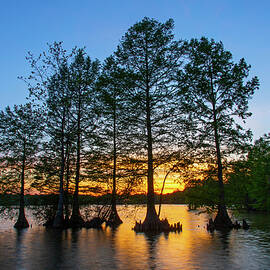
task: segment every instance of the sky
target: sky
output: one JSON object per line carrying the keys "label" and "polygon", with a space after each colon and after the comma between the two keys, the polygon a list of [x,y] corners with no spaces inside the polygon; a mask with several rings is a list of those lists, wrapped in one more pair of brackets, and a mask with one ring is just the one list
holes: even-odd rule
{"label": "sky", "polygon": [[225,49],[232,52],[235,62],[244,57],[247,63],[251,65],[251,76],[258,76],[260,81],[260,88],[250,102],[250,110],[253,114],[246,124],[246,128],[251,128],[255,139],[270,131],[270,108],[269,104],[270,96],[270,75],[269,71],[270,55],[269,51],[270,37],[270,18],[269,14],[270,6],[270,1],[266,0],[255,1],[251,0],[134,0],[91,0],[45,0],[2,0],[0,11],[0,111],[6,107],[24,103],[28,92],[25,83],[16,77],[21,76],[26,76],[30,74],[30,68],[25,58],[28,50],[37,55],[48,48],[46,44],[56,41],[63,41],[64,46],[68,51],[75,46],[84,47],[91,58],[97,58],[102,61],[114,52],[121,38],[132,25],[146,16],[164,22],[171,17],[175,23],[175,39],[182,39],[199,38],[203,36],[223,42]]}

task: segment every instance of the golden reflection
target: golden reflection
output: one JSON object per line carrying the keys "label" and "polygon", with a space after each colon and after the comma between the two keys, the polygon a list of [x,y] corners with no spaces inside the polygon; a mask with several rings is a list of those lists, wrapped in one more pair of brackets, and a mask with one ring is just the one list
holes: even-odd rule
{"label": "golden reflection", "polygon": [[[0,243],[5,243],[0,246],[0,251],[5,251],[9,249],[8,253],[0,252],[0,261],[6,267],[2,269],[13,269],[15,265],[22,269],[121,269],[128,270],[143,269],[238,269],[239,264],[245,266],[240,269],[256,269],[256,262],[251,261],[263,252],[252,236],[253,231],[243,233],[234,231],[223,234],[217,232],[208,233],[205,227],[209,216],[205,214],[198,215],[196,211],[189,211],[185,205],[162,205],[161,219],[167,217],[170,223],[174,223],[180,220],[183,225],[183,231],[179,233],[172,232],[168,233],[152,234],[136,233],[131,230],[136,220],[144,219],[146,212],[146,206],[118,206],[118,212],[124,223],[114,230],[104,226],[102,230],[88,229],[73,230],[69,229],[64,231],[52,230],[34,226],[17,234],[12,229],[0,234]],[[30,216],[29,221],[33,223]]]}
{"label": "golden reflection", "polygon": [[[136,233],[130,229],[134,226],[135,221],[144,220],[146,209],[145,207],[136,208],[132,206],[127,207],[119,206],[118,211],[124,222],[116,231],[112,231],[109,227],[105,231],[106,236],[111,238],[115,252],[115,256],[120,264],[118,269],[181,269],[189,269],[193,263],[193,258],[196,256],[204,257],[213,247],[211,236],[206,230],[206,224],[208,217],[205,215],[198,215],[193,212],[189,212],[186,206],[182,205],[164,205],[161,214],[161,218],[167,217],[170,223],[174,223],[180,220],[183,225],[183,232],[179,233],[170,233],[166,234],[162,233],[157,235],[152,234]],[[122,215],[128,211],[130,215]],[[179,268],[174,267],[179,264]]]}

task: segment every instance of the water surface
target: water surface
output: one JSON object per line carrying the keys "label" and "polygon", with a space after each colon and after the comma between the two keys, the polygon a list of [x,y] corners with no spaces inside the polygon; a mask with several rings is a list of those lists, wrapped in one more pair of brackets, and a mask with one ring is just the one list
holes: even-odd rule
{"label": "water surface", "polygon": [[239,214],[235,216],[240,220],[245,217],[251,225],[251,229],[247,231],[241,230],[233,230],[227,233],[207,233],[205,225],[209,217],[206,213],[198,215],[197,211],[189,211],[185,205],[163,205],[162,217],[167,217],[170,223],[181,221],[183,225],[183,232],[156,235],[137,233],[131,230],[135,220],[144,219],[146,207],[119,206],[119,213],[124,222],[116,231],[106,227],[102,230],[91,229],[69,230],[61,231],[49,229],[37,225],[34,219],[28,211],[29,221],[33,227],[20,231],[13,229],[12,222],[1,219],[0,236],[0,269],[36,270],[73,269],[145,269],[266,269],[270,269],[270,216],[262,214]]}

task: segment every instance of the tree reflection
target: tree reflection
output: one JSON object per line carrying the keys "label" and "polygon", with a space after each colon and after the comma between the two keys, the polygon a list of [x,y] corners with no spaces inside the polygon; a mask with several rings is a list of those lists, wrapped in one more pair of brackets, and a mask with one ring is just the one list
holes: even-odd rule
{"label": "tree reflection", "polygon": [[40,260],[44,262],[44,265],[40,268],[43,269],[56,269],[60,266],[61,266],[64,260],[63,253],[63,243],[65,238],[64,236],[65,232],[64,231],[56,230],[47,230],[47,234],[43,235],[44,244],[45,248],[46,246],[48,247],[47,251],[43,250],[43,252],[39,255],[48,259],[44,260]]}
{"label": "tree reflection", "polygon": [[157,269],[157,245],[159,241],[161,234],[162,233],[157,234],[151,233],[146,233],[144,234],[147,245],[148,251],[148,258],[147,262],[148,262],[149,269]]}
{"label": "tree reflection", "polygon": [[118,269],[117,260],[117,238],[119,226],[115,226],[117,227],[106,227],[106,232],[107,234],[110,247],[111,257],[111,261],[110,263],[111,269]]}
{"label": "tree reflection", "polygon": [[24,248],[25,248],[23,244],[25,236],[25,232],[29,229],[24,229],[20,230],[16,230],[16,247],[15,251],[16,257],[16,263],[18,268],[22,267],[23,262],[24,260],[23,256],[24,252]]}
{"label": "tree reflection", "polygon": [[218,237],[222,245],[222,247],[224,250],[228,250],[229,252],[230,248],[230,241],[231,231],[229,230],[225,231],[220,231],[218,235]]}

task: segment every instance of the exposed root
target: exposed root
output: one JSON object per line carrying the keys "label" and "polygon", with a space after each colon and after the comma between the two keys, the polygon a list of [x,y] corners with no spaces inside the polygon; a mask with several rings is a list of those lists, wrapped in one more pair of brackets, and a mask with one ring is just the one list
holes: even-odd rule
{"label": "exposed root", "polygon": [[108,219],[106,221],[106,226],[115,227],[116,227],[123,223],[123,222],[119,216],[116,209],[117,208],[113,209],[113,207],[111,207],[111,208]]}
{"label": "exposed root", "polygon": [[68,227],[71,228],[81,228],[85,226],[85,222],[81,216],[82,215],[78,214],[76,215],[72,215],[70,219],[69,218]]}
{"label": "exposed root", "polygon": [[216,225],[214,221],[213,221],[211,217],[207,225],[207,229],[209,232],[213,232],[215,230],[222,230],[220,231],[235,229],[241,229],[241,228],[245,230],[249,229],[250,226],[247,223],[245,219],[243,219],[242,227],[241,224],[237,221],[234,222],[236,223],[232,223],[229,227],[222,226],[221,228],[220,226],[216,227]]}
{"label": "exposed root", "polygon": [[29,224],[25,216],[24,212],[22,212],[24,213],[20,212],[18,219],[14,226],[14,228],[21,229],[30,227],[29,226]]}
{"label": "exposed root", "polygon": [[105,221],[106,225],[106,226],[115,227],[116,227],[123,223],[118,214],[116,208],[115,208],[110,205],[104,205],[98,210],[97,215],[97,216],[86,222],[85,225],[86,228],[101,228],[101,226]]}
{"label": "exposed root", "polygon": [[222,230],[220,231],[228,230],[232,229],[234,226],[229,216],[225,205],[219,205],[218,207],[218,211],[216,216],[214,220],[214,226],[216,230]]}
{"label": "exposed root", "polygon": [[175,223],[170,225],[167,219],[165,218],[166,219],[156,221],[154,222],[145,222],[141,223],[141,220],[138,224],[138,222],[136,222],[134,227],[133,230],[137,232],[154,232],[158,233],[163,232],[181,232],[182,230],[182,224],[179,223],[181,222]]}
{"label": "exposed root", "polygon": [[102,220],[102,219],[98,217],[95,217],[89,221],[86,221],[84,225],[85,228],[93,228],[100,229],[101,227],[104,222],[104,220]]}

